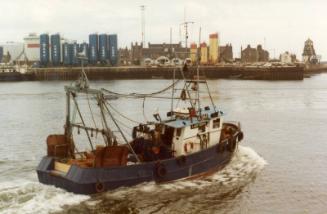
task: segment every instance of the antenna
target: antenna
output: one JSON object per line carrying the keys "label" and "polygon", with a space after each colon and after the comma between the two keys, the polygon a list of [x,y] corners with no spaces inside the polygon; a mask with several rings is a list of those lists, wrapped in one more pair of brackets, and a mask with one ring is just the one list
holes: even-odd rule
{"label": "antenna", "polygon": [[199,32],[199,37],[198,46],[197,55],[197,59],[196,60],[198,66],[200,64],[201,54],[201,33],[202,29],[200,25]]}
{"label": "antenna", "polygon": [[183,25],[185,30],[185,54],[186,52],[185,58],[186,58],[190,57],[188,51],[188,25],[190,24],[194,24],[194,22],[190,21],[185,21],[182,23],[180,24]]}
{"label": "antenna", "polygon": [[171,56],[169,56],[171,60],[172,56],[172,51],[173,53],[172,46],[172,29],[170,26],[170,47],[169,54]]}
{"label": "antenna", "polygon": [[192,21],[186,21],[186,7],[184,7],[184,19],[183,23],[179,24],[184,27],[185,33],[185,47],[187,52],[188,42],[187,42],[188,40],[188,25],[190,24],[194,24],[194,22]]}
{"label": "antenna", "polygon": [[188,41],[187,43],[188,39],[188,25],[190,24],[194,24],[194,22],[192,21],[184,21],[184,22],[180,24],[183,26],[184,26],[185,34],[185,46],[186,50],[188,46]]}
{"label": "antenna", "polygon": [[141,6],[141,30],[142,44],[142,48],[146,47],[145,46],[145,5],[141,5],[140,8]]}

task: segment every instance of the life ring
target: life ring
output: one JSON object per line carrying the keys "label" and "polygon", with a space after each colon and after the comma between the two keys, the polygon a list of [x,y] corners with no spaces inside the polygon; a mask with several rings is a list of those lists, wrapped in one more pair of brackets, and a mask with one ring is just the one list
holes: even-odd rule
{"label": "life ring", "polygon": [[103,184],[101,182],[97,182],[95,185],[96,192],[99,193],[104,192],[105,188]]}
{"label": "life ring", "polygon": [[237,137],[239,142],[244,138],[244,133],[241,131],[239,132]]}
{"label": "life ring", "polygon": [[192,151],[194,147],[194,143],[192,142],[187,142],[189,143],[185,143],[184,146],[184,152],[187,153],[191,152]]}
{"label": "life ring", "polygon": [[158,162],[155,164],[155,173],[157,177],[162,178],[167,174],[167,172],[166,168],[162,163]]}
{"label": "life ring", "polygon": [[185,155],[182,155],[176,158],[177,165],[178,164],[180,166],[184,165],[186,163],[186,159]]}

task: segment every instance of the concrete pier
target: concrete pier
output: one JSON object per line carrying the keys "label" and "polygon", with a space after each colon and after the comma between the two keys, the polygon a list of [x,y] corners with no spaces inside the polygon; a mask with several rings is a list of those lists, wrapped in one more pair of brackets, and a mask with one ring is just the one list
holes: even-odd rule
{"label": "concrete pier", "polygon": [[[209,79],[218,79],[222,78],[233,79],[270,80],[303,80],[304,67],[253,67],[219,66],[204,66],[200,68],[200,75],[205,76]],[[181,72],[179,67],[148,67],[137,66],[133,67],[85,67],[85,70],[90,80],[101,80],[124,79],[172,79],[174,71],[175,69],[175,78],[182,78]],[[29,69],[28,73],[29,77],[28,79],[32,79],[40,81],[59,80],[74,80],[78,78],[81,68],[79,67],[63,67],[61,68],[39,68]],[[192,75],[196,74],[196,67],[190,67],[188,73]]]}

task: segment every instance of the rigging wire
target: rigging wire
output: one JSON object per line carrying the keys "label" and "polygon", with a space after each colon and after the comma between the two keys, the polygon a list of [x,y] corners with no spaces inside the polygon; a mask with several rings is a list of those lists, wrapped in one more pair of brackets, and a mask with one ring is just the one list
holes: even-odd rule
{"label": "rigging wire", "polygon": [[[131,139],[132,137],[132,135],[130,131],[123,128],[120,129],[125,133],[123,134],[125,134],[129,136]],[[120,134],[119,130],[115,131],[112,132],[119,132]]]}
{"label": "rigging wire", "polygon": [[142,107],[143,111],[143,116],[146,123],[148,122],[148,120],[145,114],[145,98],[146,100],[145,96],[143,99],[143,103]]}
{"label": "rigging wire", "polygon": [[[75,123],[75,122],[77,111],[76,107],[74,105],[72,116],[71,123]],[[79,153],[78,148],[75,146],[76,144],[73,139],[74,138],[73,133],[73,128],[75,127],[71,127],[71,131],[70,135],[72,136],[70,136],[72,139],[76,153]]]}
{"label": "rigging wire", "polygon": [[[91,115],[93,123],[94,123],[95,128],[97,128],[97,127],[94,117],[93,111],[92,111],[89,99],[88,93],[86,93],[88,105]],[[96,136],[97,138],[97,134],[96,132]]]}
{"label": "rigging wire", "polygon": [[[118,123],[124,127],[130,130],[134,129],[132,128],[134,127],[129,126],[125,123],[120,120],[117,120],[116,118],[117,123]],[[113,114],[113,116],[114,116],[114,115]]]}
{"label": "rigging wire", "polygon": [[138,98],[151,97],[154,95],[160,94],[164,92],[165,92],[170,89],[180,81],[181,80],[176,80],[176,81],[167,87],[163,89],[156,92],[151,93],[147,94],[139,93],[133,93],[125,94],[112,91],[111,91],[107,89],[102,88],[101,90],[104,92],[111,94],[112,94],[122,97],[134,97]]}
{"label": "rigging wire", "polygon": [[130,118],[129,118],[121,113],[108,102],[105,103],[109,105],[107,106],[111,106],[109,107],[114,110],[117,114],[126,119],[132,122],[137,124],[141,124],[143,122],[139,122],[134,120]]}
{"label": "rigging wire", "polygon": [[[128,141],[125,135],[122,131],[120,127],[117,123],[117,122],[110,111],[107,105],[104,105],[104,106],[112,120],[117,128],[121,134],[125,142],[128,146],[133,154],[137,160],[139,163],[140,161],[140,160],[132,147]],[[107,103],[109,102],[106,102],[103,104]]]}
{"label": "rigging wire", "polygon": [[[77,102],[75,98],[76,97],[73,97],[73,101],[74,103],[80,118],[82,123],[84,127],[86,126],[80,110]],[[92,146],[92,141],[88,131],[85,129],[84,129],[86,133],[90,146],[92,150],[93,151],[94,151],[93,144]]]}

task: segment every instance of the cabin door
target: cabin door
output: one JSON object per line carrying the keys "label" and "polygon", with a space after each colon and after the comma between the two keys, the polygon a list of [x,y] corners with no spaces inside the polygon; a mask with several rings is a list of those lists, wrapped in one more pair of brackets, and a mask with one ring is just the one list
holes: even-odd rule
{"label": "cabin door", "polygon": [[173,140],[174,132],[174,128],[166,126],[165,129],[164,133],[162,137],[164,143],[167,145],[171,146]]}
{"label": "cabin door", "polygon": [[208,147],[209,143],[209,133],[204,133],[199,135],[201,149],[206,149]]}

